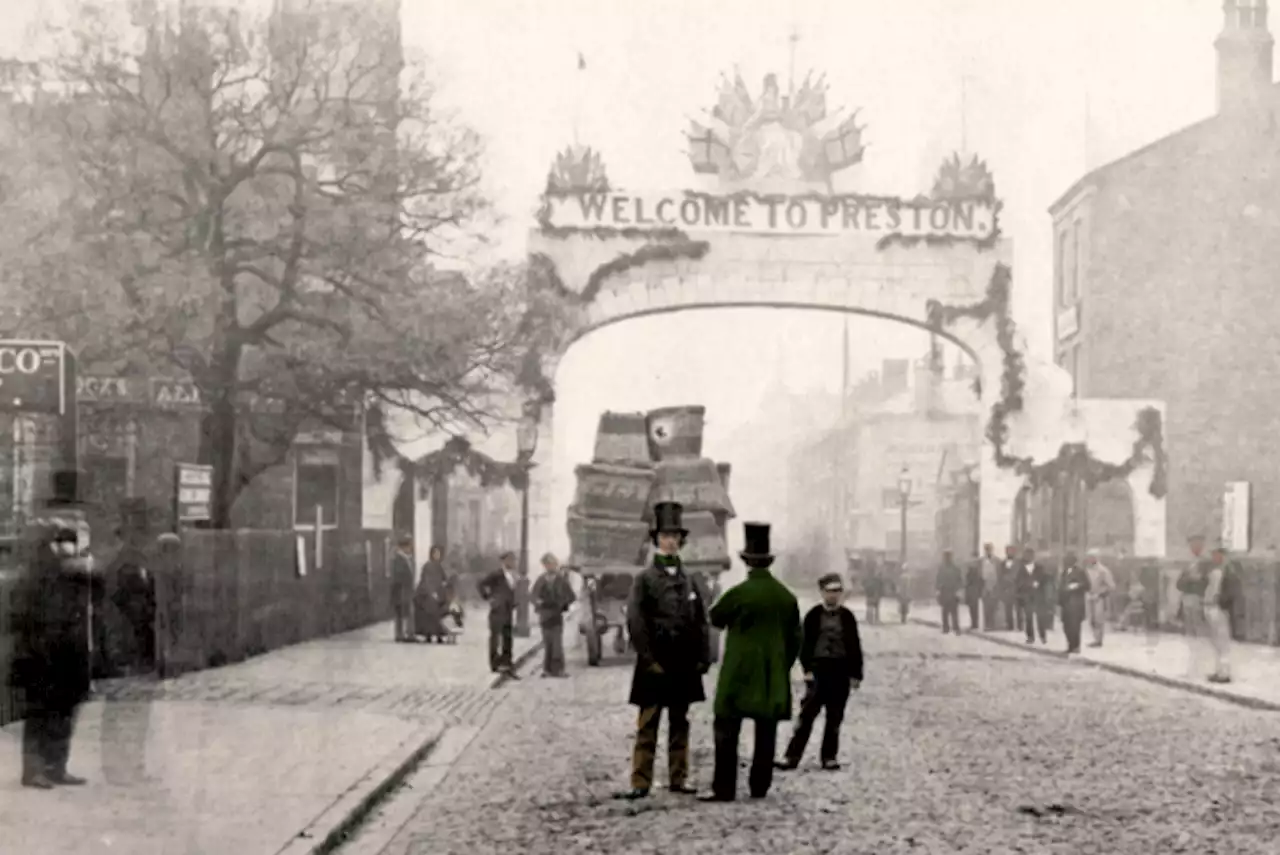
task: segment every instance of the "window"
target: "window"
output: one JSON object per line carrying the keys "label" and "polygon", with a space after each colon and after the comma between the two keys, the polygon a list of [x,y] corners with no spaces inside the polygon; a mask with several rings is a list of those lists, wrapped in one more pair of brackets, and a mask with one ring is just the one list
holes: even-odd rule
{"label": "window", "polygon": [[1070,294],[1070,302],[1073,304],[1079,301],[1082,291],[1085,264],[1082,234],[1082,223],[1080,219],[1076,219],[1073,224],[1072,233],[1072,247],[1074,255],[1072,265],[1072,276]]}
{"label": "window", "polygon": [[1055,264],[1055,287],[1058,306],[1063,306],[1067,305],[1066,288],[1066,282],[1068,258],[1067,249],[1068,234],[1065,230],[1059,232],[1056,239]]}
{"label": "window", "polygon": [[1068,359],[1068,369],[1071,375],[1072,381],[1072,393],[1073,397],[1079,397],[1080,375],[1080,345],[1077,344],[1070,348]]}
{"label": "window", "polygon": [[295,467],[295,527],[311,528],[315,526],[318,506],[321,516],[321,524],[324,529],[336,529],[338,520],[339,472],[337,451],[328,449],[307,449],[298,451]]}
{"label": "window", "polygon": [[1076,291],[1077,281],[1075,265],[1077,256],[1076,247],[1076,234],[1074,228],[1069,228],[1063,231],[1063,247],[1062,251],[1063,263],[1063,281],[1061,307],[1068,307],[1074,303],[1077,296]]}

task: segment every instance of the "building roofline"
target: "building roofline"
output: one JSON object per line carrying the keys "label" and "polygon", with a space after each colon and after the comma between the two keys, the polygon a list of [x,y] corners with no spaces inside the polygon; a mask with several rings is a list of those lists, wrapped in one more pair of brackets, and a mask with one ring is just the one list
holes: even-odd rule
{"label": "building roofline", "polygon": [[1086,189],[1097,186],[1100,180],[1111,170],[1136,159],[1217,120],[1219,116],[1215,114],[1167,134],[1161,137],[1086,173],[1075,182],[1048,207],[1047,211],[1052,216],[1056,216]]}

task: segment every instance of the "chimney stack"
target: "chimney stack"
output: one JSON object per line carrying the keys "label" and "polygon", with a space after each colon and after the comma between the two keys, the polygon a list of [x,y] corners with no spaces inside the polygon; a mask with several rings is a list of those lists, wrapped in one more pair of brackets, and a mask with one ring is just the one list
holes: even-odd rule
{"label": "chimney stack", "polygon": [[1269,30],[1267,0],[1224,0],[1224,27],[1215,43],[1218,56],[1217,69],[1217,106],[1219,115],[1236,118],[1265,117],[1268,113],[1273,77],[1274,39]]}

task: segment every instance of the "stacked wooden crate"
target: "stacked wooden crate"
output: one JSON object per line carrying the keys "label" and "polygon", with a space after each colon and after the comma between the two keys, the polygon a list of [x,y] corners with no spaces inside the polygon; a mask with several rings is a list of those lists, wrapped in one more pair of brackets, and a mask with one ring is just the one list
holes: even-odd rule
{"label": "stacked wooden crate", "polygon": [[574,505],[569,509],[568,524],[573,564],[584,569],[644,565],[650,552],[649,529],[654,504],[664,501],[678,501],[684,508],[683,519],[690,536],[681,555],[690,570],[714,577],[729,565],[725,526],[735,513],[727,491],[729,465],[702,456],[705,408],[698,406],[663,408],[646,413],[603,413],[598,431],[593,462],[576,468],[578,483]]}

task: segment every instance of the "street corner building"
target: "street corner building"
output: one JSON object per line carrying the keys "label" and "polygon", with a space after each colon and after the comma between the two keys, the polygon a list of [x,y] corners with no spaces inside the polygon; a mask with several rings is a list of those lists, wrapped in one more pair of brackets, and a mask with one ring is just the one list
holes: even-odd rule
{"label": "street corner building", "polygon": [[[1274,40],[1269,29],[1267,0],[1226,0],[1223,27],[1214,44],[1217,55],[1216,113],[1086,174],[1051,206],[1055,245],[1055,360],[1071,373],[1077,398],[1157,398],[1167,402],[1164,442],[1167,455],[1167,555],[1182,554],[1187,533],[1214,527],[1224,514],[1224,493],[1231,482],[1250,482],[1253,505],[1260,508],[1280,503],[1280,340],[1273,334],[1280,324],[1280,302],[1275,299],[1275,271],[1280,268],[1280,212],[1274,201],[1280,193],[1280,89],[1273,80]],[[1255,513],[1252,534],[1255,547],[1280,543],[1280,518]],[[1129,497],[1116,494],[1091,510],[1090,521],[1128,516]],[[1099,492],[1128,491],[1122,481],[1101,487]]]}

